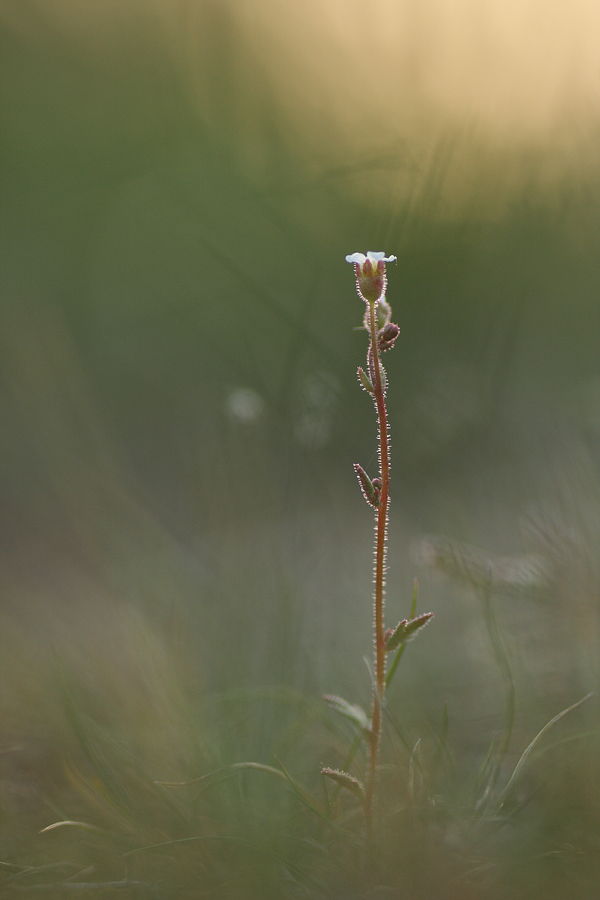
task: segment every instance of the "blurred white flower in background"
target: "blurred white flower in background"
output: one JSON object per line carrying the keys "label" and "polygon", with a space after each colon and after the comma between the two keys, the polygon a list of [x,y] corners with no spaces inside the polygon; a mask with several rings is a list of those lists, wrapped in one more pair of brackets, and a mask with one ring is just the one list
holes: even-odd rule
{"label": "blurred white flower in background", "polygon": [[300,391],[301,397],[301,412],[294,429],[294,434],[298,442],[309,449],[319,449],[328,444],[333,435],[333,414],[339,392],[339,385],[336,378],[329,372],[318,372],[308,376],[303,380]]}
{"label": "blurred white flower in background", "polygon": [[250,424],[259,420],[264,412],[265,408],[265,404],[262,398],[253,388],[239,387],[232,390],[226,400],[226,411],[231,419],[242,424]]}

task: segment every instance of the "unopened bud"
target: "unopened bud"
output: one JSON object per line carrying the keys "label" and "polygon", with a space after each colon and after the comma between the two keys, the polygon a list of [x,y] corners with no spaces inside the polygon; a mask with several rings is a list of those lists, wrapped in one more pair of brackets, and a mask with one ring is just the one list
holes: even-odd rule
{"label": "unopened bud", "polygon": [[379,301],[376,311],[377,325],[379,329],[384,328],[391,321],[392,309],[385,296],[382,296]]}
{"label": "unopened bud", "polygon": [[390,322],[383,327],[378,333],[378,346],[380,351],[384,351],[389,349],[392,347],[400,332],[399,327],[395,324]]}
{"label": "unopened bud", "polygon": [[369,504],[375,508],[380,507],[380,497],[382,484],[381,479],[377,478],[371,480],[360,464],[353,464],[363,495]]}
{"label": "unopened bud", "polygon": [[[376,326],[378,331],[384,328],[391,320],[392,310],[390,305],[387,301],[385,296],[382,296],[379,301],[376,308]],[[363,325],[366,330],[370,332],[370,314],[369,305],[367,305],[363,319]]]}

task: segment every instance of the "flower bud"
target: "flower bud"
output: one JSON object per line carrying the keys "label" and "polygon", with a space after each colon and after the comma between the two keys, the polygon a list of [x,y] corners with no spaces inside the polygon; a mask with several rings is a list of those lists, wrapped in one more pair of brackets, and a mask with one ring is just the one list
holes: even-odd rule
{"label": "flower bud", "polygon": [[360,464],[354,464],[354,468],[364,497],[370,505],[376,508],[380,507],[380,498],[382,486],[382,482],[380,478],[370,479],[366,472]]}
{"label": "flower bud", "polygon": [[391,322],[392,310],[390,305],[387,301],[385,295],[381,297],[376,310],[377,325],[379,329],[384,328],[387,324]]}
{"label": "flower bud", "polygon": [[[387,300],[384,294],[380,298],[376,308],[376,325],[378,330],[383,329],[387,324],[391,322],[392,310],[390,305]],[[368,331],[370,331],[370,316],[369,305],[367,304],[363,318],[363,327]]]}
{"label": "flower bud", "polygon": [[399,327],[395,324],[390,322],[383,328],[379,331],[377,337],[379,350],[383,352],[393,347],[394,343],[400,332]]}

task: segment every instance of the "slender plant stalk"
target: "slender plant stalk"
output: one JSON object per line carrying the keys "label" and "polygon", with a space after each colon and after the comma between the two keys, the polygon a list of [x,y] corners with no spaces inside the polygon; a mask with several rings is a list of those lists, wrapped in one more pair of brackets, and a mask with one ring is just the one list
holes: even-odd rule
{"label": "slender plant stalk", "polygon": [[375,675],[369,746],[369,769],[366,783],[365,808],[367,831],[371,837],[373,826],[373,800],[376,778],[381,730],[382,706],[385,688],[385,659],[384,612],[386,539],[389,498],[390,459],[390,447],[381,361],[378,345],[375,303],[371,301],[369,308],[370,337],[371,343],[370,354],[373,362],[374,380],[374,399],[378,416],[379,459],[381,484],[380,496],[376,516],[375,560],[374,581]]}
{"label": "slender plant stalk", "polygon": [[[335,695],[325,695],[324,699],[356,727],[359,740],[365,739],[368,749],[368,764],[365,786],[347,771],[322,767],[322,774],[335,782],[336,789],[345,789],[363,800],[367,835],[371,844],[374,836],[374,802],[382,727],[382,710],[387,683],[393,674],[405,645],[432,617],[434,613],[427,613],[415,618],[416,588],[414,595],[410,621],[403,619],[392,629],[386,629],[384,622],[385,574],[390,472],[390,447],[386,401],[387,378],[381,360],[381,354],[392,348],[399,334],[399,327],[391,322],[392,311],[385,297],[387,284],[386,263],[395,261],[396,257],[385,257],[384,253],[370,251],[366,254],[355,253],[346,257],[346,261],[353,264],[355,269],[357,293],[367,306],[363,323],[370,336],[366,371],[359,367],[357,374],[362,388],[372,396],[377,413],[378,429],[379,475],[372,480],[359,463],[354,467],[364,498],[376,511],[374,581],[374,614],[375,668],[372,705],[370,716],[360,708]],[[386,657],[389,652],[396,654],[386,681]],[[346,766],[350,766],[357,744],[356,740],[347,757]]]}

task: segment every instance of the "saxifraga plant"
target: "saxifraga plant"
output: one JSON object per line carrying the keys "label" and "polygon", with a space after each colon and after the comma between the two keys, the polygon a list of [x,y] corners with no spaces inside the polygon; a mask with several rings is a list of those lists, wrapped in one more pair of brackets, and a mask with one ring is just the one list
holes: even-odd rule
{"label": "saxifraga plant", "polygon": [[[351,720],[368,745],[368,764],[365,785],[347,772],[326,767],[321,772],[360,798],[364,806],[367,839],[373,838],[373,809],[382,727],[382,714],[386,691],[405,644],[430,621],[434,613],[425,613],[415,618],[415,596],[410,620],[404,619],[393,628],[386,628],[384,619],[387,528],[390,497],[390,445],[388,415],[386,405],[387,377],[381,361],[382,353],[393,347],[401,329],[391,321],[392,311],[386,297],[387,278],[386,264],[396,260],[395,256],[386,257],[384,253],[368,251],[366,255],[355,253],[346,257],[346,261],[355,266],[357,293],[366,305],[363,323],[369,335],[366,370],[358,367],[358,377],[362,388],[372,396],[377,415],[379,472],[372,480],[360,464],[354,466],[366,502],[375,509],[374,584],[374,664],[371,711],[369,716],[359,707],[333,695],[325,695],[327,702],[340,713]],[[386,658],[389,653],[397,654],[386,675]]]}

